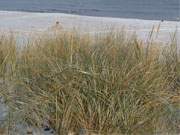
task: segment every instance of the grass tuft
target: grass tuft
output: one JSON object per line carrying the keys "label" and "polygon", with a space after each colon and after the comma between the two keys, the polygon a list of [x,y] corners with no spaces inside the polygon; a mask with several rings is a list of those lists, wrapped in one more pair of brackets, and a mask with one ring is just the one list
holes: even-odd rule
{"label": "grass tuft", "polygon": [[[8,85],[4,95],[7,95],[6,102],[14,116],[16,122],[22,121],[34,126],[41,127],[45,122],[59,134],[68,134],[68,132],[89,132],[99,134],[136,134],[174,133],[178,133],[180,122],[179,106],[180,100],[180,57],[177,48],[177,43],[173,41],[168,47],[160,48],[158,43],[148,41],[148,45],[134,36],[128,38],[122,33],[111,32],[104,35],[85,35],[75,32],[65,32],[55,36],[55,38],[43,37],[25,45],[20,51],[16,51],[13,40],[9,37],[7,41],[3,39],[0,40],[0,68],[1,74],[8,74],[6,77]],[[11,73],[3,71],[9,69],[6,65],[10,65]]]}

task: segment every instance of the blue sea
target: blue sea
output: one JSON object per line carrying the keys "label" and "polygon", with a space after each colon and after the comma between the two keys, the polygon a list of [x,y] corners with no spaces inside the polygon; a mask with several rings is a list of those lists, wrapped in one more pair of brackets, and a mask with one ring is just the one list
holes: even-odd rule
{"label": "blue sea", "polygon": [[18,11],[39,12],[51,12],[66,13],[83,15],[96,16],[116,17],[123,18],[137,18],[141,19],[160,20],[179,20],[180,16],[180,0],[0,0],[0,10],[13,11]]}

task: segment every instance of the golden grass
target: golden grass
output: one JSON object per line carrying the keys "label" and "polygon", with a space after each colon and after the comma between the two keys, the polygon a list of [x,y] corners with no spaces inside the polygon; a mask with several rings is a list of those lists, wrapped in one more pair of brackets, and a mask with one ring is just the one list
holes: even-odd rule
{"label": "golden grass", "polygon": [[[157,43],[149,42],[148,45],[134,37],[128,38],[122,33],[110,33],[102,36],[98,35],[94,37],[77,33],[76,32],[68,33],[65,32],[58,35],[54,38],[43,37],[39,40],[33,41],[23,47],[20,51],[16,51],[14,47],[14,42],[8,38],[7,43],[1,40],[0,51],[0,60],[1,68],[4,63],[10,67],[11,74],[4,71],[0,73],[7,73],[5,81],[9,84],[2,91],[5,96],[6,102],[9,106],[16,122],[25,122],[29,124],[41,127],[44,121],[48,121],[49,125],[59,134],[68,134],[68,132],[90,132],[98,134],[155,134],[156,132],[171,133],[178,133],[178,127],[180,123],[179,105],[180,101],[180,58],[176,48],[177,44],[172,40],[172,44],[165,48],[159,48]],[[8,61],[5,60],[8,55]]]}

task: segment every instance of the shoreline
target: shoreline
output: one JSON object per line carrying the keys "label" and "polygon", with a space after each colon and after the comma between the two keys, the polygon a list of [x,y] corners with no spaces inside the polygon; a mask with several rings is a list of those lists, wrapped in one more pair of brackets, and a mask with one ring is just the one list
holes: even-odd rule
{"label": "shoreline", "polygon": [[60,13],[40,13],[30,12],[10,11],[0,11],[0,31],[3,32],[11,32],[23,34],[29,34],[33,32],[37,32],[40,33],[48,31],[48,27],[49,28],[54,25],[56,21],[59,21],[63,28],[63,29],[68,30],[76,29],[80,31],[80,32],[95,33],[104,33],[112,30],[122,30],[123,27],[127,33],[136,33],[139,37],[146,40],[150,32],[154,26],[155,33],[160,25],[160,28],[158,32],[158,36],[155,40],[162,42],[168,42],[172,39],[170,39],[170,35],[176,31],[178,31],[178,36],[180,29],[180,25],[178,21],[168,21],[148,20],[136,19],[124,18],[102,17],[86,16],[70,14]]}
{"label": "shoreline", "polygon": [[173,20],[163,19],[146,19],[142,18],[130,17],[121,17],[107,16],[103,15],[105,16],[91,15],[76,14],[74,13],[59,12],[43,11],[37,11],[39,10],[35,11],[27,10],[28,11],[24,10],[0,10],[0,12],[7,12],[22,13],[32,13],[47,14],[59,14],[72,15],[77,16],[92,17],[102,18],[117,19],[125,19],[129,20],[127,19],[133,20],[131,19],[135,20],[139,20],[154,21],[160,21],[175,22],[180,22],[180,18],[176,17],[178,18]]}

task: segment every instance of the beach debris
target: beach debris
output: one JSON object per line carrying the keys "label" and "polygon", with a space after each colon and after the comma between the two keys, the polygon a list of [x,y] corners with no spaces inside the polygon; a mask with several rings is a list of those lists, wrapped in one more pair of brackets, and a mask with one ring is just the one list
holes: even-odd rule
{"label": "beach debris", "polygon": [[45,132],[46,131],[50,131],[51,130],[49,117],[48,115],[47,117],[43,122],[42,126]]}
{"label": "beach debris", "polygon": [[63,28],[62,24],[58,21],[56,21],[54,25],[49,28],[50,31],[61,31]]}
{"label": "beach debris", "polygon": [[45,126],[44,129],[44,131],[50,131],[52,129],[48,126]]}

